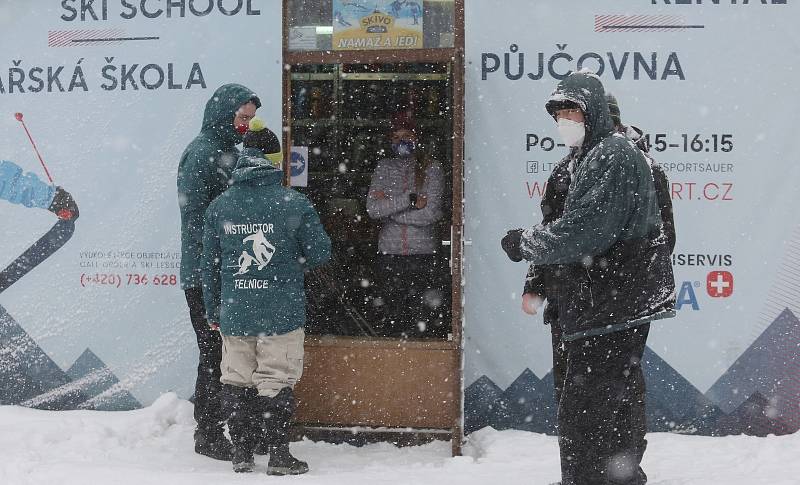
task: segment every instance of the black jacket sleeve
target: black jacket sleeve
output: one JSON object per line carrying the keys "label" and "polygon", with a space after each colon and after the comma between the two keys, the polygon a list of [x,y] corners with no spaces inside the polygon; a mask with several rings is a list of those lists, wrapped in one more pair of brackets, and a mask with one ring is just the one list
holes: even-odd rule
{"label": "black jacket sleeve", "polygon": [[[559,162],[553,170],[548,179],[540,206],[542,214],[542,224],[546,226],[557,220],[563,215],[565,203],[570,182],[569,164],[574,159],[574,154],[570,154]],[[530,264],[522,294],[531,293],[546,298],[547,281],[547,274],[550,270],[549,266]]]}

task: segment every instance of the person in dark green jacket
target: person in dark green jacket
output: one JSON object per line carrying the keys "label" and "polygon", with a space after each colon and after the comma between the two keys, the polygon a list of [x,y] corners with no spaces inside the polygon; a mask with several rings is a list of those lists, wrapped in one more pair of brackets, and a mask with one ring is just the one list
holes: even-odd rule
{"label": "person in dark green jacket", "polygon": [[305,271],[325,263],[331,256],[331,243],[312,204],[304,195],[282,185],[284,174],[267,156],[280,150],[276,136],[255,119],[244,139],[244,149],[233,173],[233,186],[210,204],[205,215],[203,268],[204,300],[209,321],[217,324],[223,340],[222,373],[223,393],[233,445],[233,469],[238,472],[253,471],[253,452],[262,441],[267,444],[270,456],[267,472],[274,475],[299,474],[308,471],[307,464],[294,458],[289,451],[288,427],[294,410],[293,388],[302,374],[304,331],[306,319]]}
{"label": "person in dark green jacket", "polygon": [[503,238],[502,246],[512,261],[526,260],[536,265],[559,265],[557,308],[566,365],[558,408],[559,445],[561,454],[562,484],[567,485],[595,484],[643,485],[648,479],[640,465],[646,446],[644,405],[645,385],[641,362],[651,321],[674,316],[674,289],[668,240],[664,233],[657,193],[650,164],[633,142],[615,129],[602,83],[595,74],[581,72],[572,74],[560,82],[545,106],[556,121],[565,144],[577,151],[569,169],[571,178],[561,217],[549,223],[526,230],[513,229]]}
{"label": "person in dark green jacket", "polygon": [[195,407],[194,416],[197,423],[195,434],[195,451],[216,459],[229,460],[231,456],[231,445],[223,433],[223,419],[219,400],[220,382],[221,340],[218,333],[209,329],[204,313],[201,274],[203,219],[208,204],[228,188],[232,171],[239,154],[236,144],[240,144],[248,123],[260,105],[259,99],[249,88],[236,84],[226,84],[217,89],[206,104],[201,131],[187,147],[181,157],[177,177],[178,196],[181,216],[181,241],[182,251],[180,275],[181,287],[184,291],[199,350],[199,361],[195,392]]}

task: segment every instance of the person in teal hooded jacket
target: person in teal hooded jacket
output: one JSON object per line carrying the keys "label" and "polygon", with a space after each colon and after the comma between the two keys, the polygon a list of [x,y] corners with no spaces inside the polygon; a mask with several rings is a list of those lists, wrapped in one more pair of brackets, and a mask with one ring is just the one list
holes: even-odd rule
{"label": "person in teal hooded jacket", "polygon": [[244,139],[244,150],[235,168],[232,187],[212,202],[205,214],[203,272],[205,307],[209,320],[217,324],[223,340],[222,375],[224,407],[229,415],[228,423],[233,444],[233,469],[239,473],[253,470],[253,454],[259,444],[266,444],[270,457],[267,472],[274,475],[299,474],[308,471],[308,465],[289,454],[288,428],[294,409],[293,387],[302,374],[306,299],[304,285],[304,272],[326,262],[331,256],[331,243],[312,204],[304,195],[282,185],[284,174],[267,156],[280,151],[277,137],[254,118]]}
{"label": "person in teal hooded jacket", "polygon": [[181,287],[184,291],[199,350],[199,361],[195,392],[195,408],[194,415],[197,425],[195,436],[195,452],[218,459],[229,460],[231,456],[231,445],[223,433],[223,418],[219,400],[220,382],[221,340],[218,333],[210,330],[205,317],[203,302],[201,261],[203,252],[203,218],[208,205],[229,187],[231,174],[239,154],[236,144],[240,144],[248,123],[261,103],[258,97],[249,88],[236,84],[226,84],[217,89],[206,104],[201,131],[187,147],[181,157],[177,177],[178,196],[181,216],[181,240],[182,252],[180,274]]}

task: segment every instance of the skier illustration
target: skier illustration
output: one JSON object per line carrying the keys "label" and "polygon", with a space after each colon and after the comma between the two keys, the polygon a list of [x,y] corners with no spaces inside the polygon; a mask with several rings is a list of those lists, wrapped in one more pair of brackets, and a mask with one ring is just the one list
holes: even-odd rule
{"label": "skier illustration", "polygon": [[79,216],[78,208],[70,193],[62,188],[42,182],[34,173],[23,173],[23,169],[9,160],[0,160],[0,199],[25,207],[46,209],[57,215],[59,219],[53,228],[4,269],[0,273],[0,293],[6,289],[65,244],[73,234],[74,222]]}
{"label": "skier illustration", "polygon": [[50,230],[0,272],[0,293],[24,276],[61,247],[70,239],[74,231],[74,224],[79,215],[78,207],[71,194],[59,186],[55,185],[24,123],[22,113],[16,113],[15,118],[22,123],[50,182],[49,184],[43,181],[36,175],[30,172],[24,172],[22,168],[10,161],[0,159],[0,199],[25,207],[45,209],[57,215],[58,220]]}
{"label": "skier illustration", "polygon": [[357,2],[343,2],[342,4],[344,8],[351,7],[352,7],[359,10],[365,11],[369,11],[369,8]]}
{"label": "skier illustration", "polygon": [[405,0],[395,0],[389,4],[389,8],[392,16],[396,18],[400,16],[401,11],[405,4]]}
{"label": "skier illustration", "polygon": [[418,2],[406,2],[409,8],[413,19],[413,25],[419,25],[419,18],[422,13],[422,9]]}
{"label": "skier illustration", "polygon": [[239,270],[234,275],[242,275],[248,273],[250,266],[255,262],[257,262],[257,260],[245,251],[243,251],[238,260]]}
{"label": "skier illustration", "polygon": [[244,239],[243,242],[252,241],[253,254],[255,255],[255,261],[258,262],[258,270],[262,270],[270,261],[276,249],[266,238],[263,231],[259,230],[258,232]]}
{"label": "skier illustration", "polygon": [[334,17],[337,23],[341,26],[348,27],[353,25],[345,19],[342,13],[342,12],[337,10],[334,14]]}

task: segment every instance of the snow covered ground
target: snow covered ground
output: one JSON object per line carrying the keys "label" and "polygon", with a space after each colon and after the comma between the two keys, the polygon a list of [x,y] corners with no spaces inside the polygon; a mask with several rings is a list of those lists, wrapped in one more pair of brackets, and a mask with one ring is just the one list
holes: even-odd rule
{"label": "snow covered ground", "polygon": [[[493,484],[546,484],[559,479],[557,445],[555,438],[519,431],[497,431],[487,428],[470,435],[462,457],[450,458],[448,442],[439,442],[419,447],[397,448],[389,444],[375,444],[360,448],[306,441],[292,444],[294,453],[311,464],[311,473],[300,477],[270,477],[262,473],[235,475],[228,464],[194,454],[192,450],[192,404],[166,393],[150,407],[137,411],[116,413],[88,411],[51,412],[8,406],[0,407],[0,485],[143,485],[234,484],[296,482],[311,484]],[[649,447],[643,463],[653,485],[723,484],[727,485],[800,484],[800,433],[784,437],[755,438],[742,436],[722,438],[693,437],[659,433],[648,435]],[[267,464],[263,457],[256,457],[257,464],[263,472]]]}

